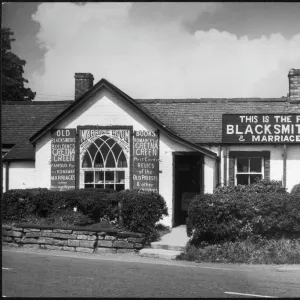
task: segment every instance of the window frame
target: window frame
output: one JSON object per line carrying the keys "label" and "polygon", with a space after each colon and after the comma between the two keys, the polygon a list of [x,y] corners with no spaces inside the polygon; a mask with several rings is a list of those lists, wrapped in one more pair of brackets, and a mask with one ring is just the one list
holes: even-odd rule
{"label": "window frame", "polygon": [[[81,169],[83,173],[83,189],[94,188],[110,188],[106,186],[112,186],[113,184],[113,189],[118,191],[126,189],[125,180],[126,182],[126,175],[129,171],[129,157],[126,157],[124,150],[120,144],[114,139],[110,135],[104,140],[102,137],[106,134],[100,136],[93,140],[87,149],[86,149],[81,162]],[[108,156],[110,152],[111,152],[115,160],[115,167],[106,167]],[[127,166],[125,167],[117,167],[122,152],[125,157]],[[103,163],[103,167],[95,167],[96,158],[98,153],[101,155]],[[91,167],[83,167],[84,160],[86,155],[88,155],[90,159],[91,163]],[[105,144],[110,148],[104,159],[104,157],[101,151],[101,147]],[[93,182],[86,182],[86,172],[93,172]],[[103,172],[103,180],[101,183],[96,181],[96,172]],[[107,172],[113,172],[113,182],[106,182],[106,178]],[[121,149],[120,153],[116,156],[113,151],[113,147],[117,144]],[[123,172],[123,182],[117,182],[117,172]],[[93,144],[97,149],[93,158],[89,150],[89,149]],[[110,138],[115,143],[110,147],[107,142]],[[100,147],[95,143],[99,139],[102,143]],[[87,188],[86,185],[94,185]]]}
{"label": "window frame", "polygon": [[[263,176],[260,178],[264,179],[265,175],[265,166],[264,168],[265,162],[265,157],[263,156],[253,156],[249,155],[251,156],[236,156],[234,159],[234,186],[237,186],[237,176],[240,175],[247,175],[248,177],[248,185],[250,185],[250,176],[253,175],[259,175]],[[261,159],[261,172],[250,172],[250,159],[252,158],[257,158]],[[246,159],[248,159],[248,172],[238,172],[237,165],[237,160],[241,158]]]}

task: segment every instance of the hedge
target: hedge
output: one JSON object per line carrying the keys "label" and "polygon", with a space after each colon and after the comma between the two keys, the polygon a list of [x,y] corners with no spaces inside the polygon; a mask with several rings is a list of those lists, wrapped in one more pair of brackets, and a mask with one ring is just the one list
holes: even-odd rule
{"label": "hedge", "polygon": [[220,242],[242,240],[254,235],[259,235],[265,237],[300,237],[300,197],[296,195],[291,195],[280,189],[278,191],[260,192],[255,191],[255,188],[248,187],[245,191],[236,190],[228,192],[221,193],[219,188],[217,193],[197,196],[191,203],[188,210],[187,227],[188,236],[192,237],[192,244],[198,245],[203,242],[207,242],[211,244]]}
{"label": "hedge", "polygon": [[298,184],[297,184],[293,187],[291,191],[291,195],[296,195],[300,196],[300,183]]}
{"label": "hedge", "polygon": [[145,239],[146,243],[153,241],[156,237],[155,224],[165,216],[167,216],[168,212],[165,200],[161,195],[157,193],[144,191],[135,189],[137,190],[126,190],[118,192],[119,193],[109,195],[109,199],[112,201],[121,201],[122,213],[123,224],[126,229],[133,232],[139,232],[145,234]]}
{"label": "hedge", "polygon": [[80,190],[58,191],[50,191],[46,189],[19,189],[17,190],[10,190],[3,194],[3,218],[7,220],[22,221],[34,216],[41,218],[48,218],[50,221],[62,216],[66,219],[70,214],[70,223],[72,220],[71,216],[72,214],[74,206],[78,208],[78,214],[85,215],[86,223],[89,223],[99,221],[100,217],[107,215],[111,218],[115,217],[117,204],[112,202],[106,198],[112,192],[102,189]]}
{"label": "hedge", "polygon": [[281,181],[280,181],[261,179],[263,180],[259,180],[254,183],[250,185],[225,186],[215,189],[214,194],[229,194],[237,192],[252,193],[281,193],[285,194],[287,193],[286,188],[283,187]]}
{"label": "hedge", "polygon": [[[155,225],[159,220],[168,215],[166,203],[162,196],[157,193],[138,190],[128,190],[117,192],[112,190],[96,189],[86,189],[63,191],[50,191],[46,189],[27,189],[23,190],[10,190],[4,194],[3,201],[3,220],[25,222],[37,222],[45,224],[63,224],[68,223],[81,226],[99,223],[101,218],[107,220],[107,224],[113,220],[117,222],[119,218],[119,213],[118,206],[121,201],[123,223],[124,229],[145,234],[145,239],[149,242],[156,238],[156,232]],[[77,207],[77,212],[72,211],[74,207]]]}

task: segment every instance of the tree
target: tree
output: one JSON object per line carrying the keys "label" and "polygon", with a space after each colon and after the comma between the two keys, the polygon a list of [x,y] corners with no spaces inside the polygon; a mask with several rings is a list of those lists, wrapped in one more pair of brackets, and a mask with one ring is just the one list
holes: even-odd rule
{"label": "tree", "polygon": [[3,101],[29,101],[33,100],[36,94],[29,88],[24,87],[24,83],[28,83],[29,81],[22,77],[24,72],[23,68],[27,62],[21,59],[16,55],[10,51],[11,49],[11,42],[16,40],[10,36],[14,35],[10,28],[1,28],[1,46],[2,68],[2,75],[1,79],[2,83],[2,97]]}

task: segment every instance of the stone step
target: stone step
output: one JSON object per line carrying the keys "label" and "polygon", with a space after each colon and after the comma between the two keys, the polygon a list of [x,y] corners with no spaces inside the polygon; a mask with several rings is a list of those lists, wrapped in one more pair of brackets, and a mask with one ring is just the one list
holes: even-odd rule
{"label": "stone step", "polygon": [[176,259],[176,256],[183,252],[182,251],[168,250],[162,249],[144,248],[139,251],[139,255],[143,257],[158,258],[170,260],[172,260]]}
{"label": "stone step", "polygon": [[155,243],[151,243],[151,248],[156,249],[172,250],[177,251],[184,251],[186,247],[177,245],[163,244],[157,243],[153,242]]}

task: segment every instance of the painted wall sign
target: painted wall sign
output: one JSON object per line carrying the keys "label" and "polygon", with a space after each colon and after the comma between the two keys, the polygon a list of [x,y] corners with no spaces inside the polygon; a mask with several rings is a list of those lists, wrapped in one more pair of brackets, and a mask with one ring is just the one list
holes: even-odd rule
{"label": "painted wall sign", "polygon": [[133,136],[133,172],[132,176],[133,180],[133,188],[157,192],[159,192],[159,139],[158,132],[154,131],[134,131]]}
{"label": "painted wall sign", "polygon": [[122,147],[127,158],[129,157],[130,139],[130,130],[128,129],[80,129],[79,133],[80,147],[80,153],[82,157],[85,153],[86,149],[90,146],[92,142],[105,135],[112,138],[119,143]]}
{"label": "painted wall sign", "polygon": [[284,144],[287,143],[300,143],[300,114],[250,114],[246,115],[228,114],[223,115],[222,130],[222,142],[225,143],[280,143]]}
{"label": "painted wall sign", "polygon": [[51,138],[51,190],[62,190],[75,189],[75,147],[76,133],[76,129],[58,129],[51,132],[52,137]]}

